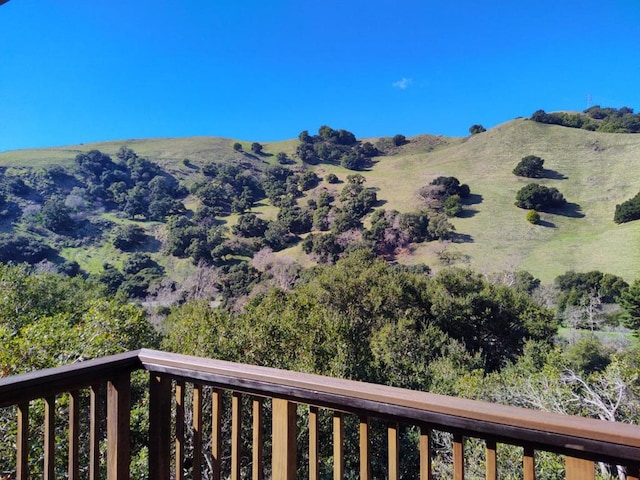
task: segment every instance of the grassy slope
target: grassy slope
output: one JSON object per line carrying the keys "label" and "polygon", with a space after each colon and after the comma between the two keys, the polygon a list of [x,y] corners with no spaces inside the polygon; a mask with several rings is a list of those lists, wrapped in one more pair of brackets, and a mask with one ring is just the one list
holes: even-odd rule
{"label": "grassy slope", "polygon": [[[636,279],[640,270],[640,221],[618,226],[612,220],[615,205],[640,192],[640,179],[633,175],[640,156],[640,135],[608,134],[538,124],[525,120],[515,120],[469,138],[448,138],[428,135],[416,137],[395,155],[381,158],[373,169],[365,174],[368,185],[379,188],[378,196],[386,201],[383,208],[407,211],[418,209],[415,192],[438,175],[453,175],[468,184],[479,203],[468,206],[468,215],[453,221],[458,232],[466,236],[466,241],[448,246],[448,251],[459,255],[460,261],[486,273],[525,268],[545,282],[568,270],[586,271],[594,269],[621,275],[628,280]],[[71,164],[77,152],[96,148],[112,155],[124,144],[140,155],[158,162],[180,177],[187,178],[195,169],[181,163],[186,157],[197,167],[210,160],[256,161],[264,165],[275,163],[275,157],[250,158],[232,151],[234,140],[209,137],[174,139],[154,139],[108,142],[69,147],[0,153],[0,166]],[[516,192],[530,180],[515,177],[511,172],[521,158],[529,153],[545,158],[545,167],[567,178],[539,180],[544,184],[558,188],[571,203],[577,204],[583,217],[542,214],[543,225],[532,226],[525,221],[526,212],[514,206]],[[440,265],[436,253],[442,246],[432,244],[418,247],[412,254],[399,259],[404,263],[426,263],[436,268]],[[266,152],[273,154],[282,151],[292,154],[297,143],[292,140],[264,145]],[[320,165],[316,169],[321,176],[334,171],[342,180],[351,172],[337,166]],[[274,216],[273,206],[256,209],[268,217]],[[244,149],[249,151],[251,142],[242,142]],[[283,254],[301,255],[294,249]]]}
{"label": "grassy slope", "polygon": [[[640,236],[640,221],[618,226],[612,221],[615,205],[640,192],[640,179],[631,174],[640,159],[640,136],[598,133],[539,124],[525,120],[515,120],[449,147],[424,154],[410,154],[382,159],[369,183],[380,186],[380,197],[390,200],[385,207],[403,210],[414,202],[416,190],[439,174],[452,175],[469,184],[473,194],[481,196],[481,202],[470,206],[472,215],[453,221],[458,232],[470,236],[470,242],[453,244],[449,250],[468,256],[467,260],[474,269],[489,273],[506,269],[525,268],[546,282],[570,269],[581,271],[596,269],[621,275],[629,280],[636,278],[640,269],[640,251],[637,247]],[[558,188],[569,202],[579,205],[583,218],[562,215],[542,214],[543,225],[530,225],[525,220],[526,212],[514,206],[516,192],[531,180],[515,177],[511,171],[522,157],[531,153],[545,158],[545,167],[562,175],[567,179],[541,179],[540,183]],[[426,246],[417,250],[407,263],[424,262],[434,266],[438,264],[432,247]]]}

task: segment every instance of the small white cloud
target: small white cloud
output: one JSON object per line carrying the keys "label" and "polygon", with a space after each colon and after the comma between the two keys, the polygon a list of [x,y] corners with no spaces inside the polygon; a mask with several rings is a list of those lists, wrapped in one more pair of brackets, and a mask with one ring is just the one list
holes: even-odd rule
{"label": "small white cloud", "polygon": [[406,78],[404,77],[400,80],[392,83],[393,87],[403,90],[407,89],[408,87],[412,85],[413,81],[411,78]]}

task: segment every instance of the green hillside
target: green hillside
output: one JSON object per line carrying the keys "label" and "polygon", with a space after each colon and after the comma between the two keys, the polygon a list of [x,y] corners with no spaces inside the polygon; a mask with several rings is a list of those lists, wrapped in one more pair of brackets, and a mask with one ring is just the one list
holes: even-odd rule
{"label": "green hillside", "polygon": [[[613,221],[615,206],[640,192],[640,179],[634,175],[640,156],[640,135],[592,132],[517,119],[468,138],[450,138],[428,135],[415,137],[393,154],[379,157],[373,168],[361,173],[367,178],[367,186],[375,186],[383,208],[407,212],[420,208],[416,191],[438,176],[454,176],[471,188],[472,201],[461,218],[451,219],[459,236],[451,243],[433,242],[419,245],[397,258],[402,264],[426,263],[436,270],[446,264],[462,264],[486,274],[507,270],[526,269],[545,282],[568,270],[586,271],[595,269],[623,276],[628,281],[636,278],[640,267],[640,221],[617,225]],[[71,165],[76,154],[96,149],[113,156],[123,144],[141,156],[156,162],[186,183],[199,167],[210,161],[248,162],[258,167],[276,163],[275,154],[282,151],[293,156],[298,140],[263,144],[266,155],[256,156],[235,152],[232,147],[235,140],[210,137],[126,140],[47,149],[26,150],[0,153],[0,167]],[[514,206],[516,191],[533,180],[514,176],[512,170],[525,155],[536,155],[543,158],[552,178],[538,179],[538,183],[558,188],[570,205],[558,214],[542,213],[542,224],[532,225],[525,220],[526,211]],[[334,172],[342,181],[353,172],[336,165],[308,166],[322,176]],[[283,252],[298,259],[304,257],[298,245]],[[65,250],[65,254],[82,262],[81,253]],[[270,216],[269,206],[264,204],[256,209]],[[245,151],[250,151],[251,141],[242,142]],[[332,187],[322,181],[319,188]]]}

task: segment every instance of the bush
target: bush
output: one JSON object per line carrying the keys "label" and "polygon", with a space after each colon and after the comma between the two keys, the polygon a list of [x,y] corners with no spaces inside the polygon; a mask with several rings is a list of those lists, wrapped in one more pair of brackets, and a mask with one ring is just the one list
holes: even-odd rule
{"label": "bush", "polygon": [[469,128],[469,132],[473,135],[481,133],[486,131],[486,128],[479,124],[474,124]]}
{"label": "bush", "polygon": [[401,146],[407,143],[408,143],[405,136],[401,134],[396,134],[392,139],[394,145],[397,146]]}
{"label": "bush", "polygon": [[539,213],[535,210],[530,210],[527,214],[526,218],[529,223],[534,224],[534,225],[539,223],[540,221],[540,217]]}
{"label": "bush", "polygon": [[640,192],[634,197],[622,203],[623,204],[616,205],[614,216],[614,223],[624,223],[640,219]]}
{"label": "bush", "polygon": [[325,179],[328,183],[332,184],[336,184],[340,181],[337,175],[333,173],[330,173],[326,175]]}
{"label": "bush", "polygon": [[567,203],[562,194],[555,188],[551,188],[541,185],[532,183],[525,186],[517,192],[515,205],[524,209],[531,209],[539,211],[545,211],[549,209],[561,207]]}
{"label": "bush", "polygon": [[129,251],[133,249],[137,246],[145,242],[147,238],[144,229],[136,225],[129,224],[116,229],[112,244],[118,249],[124,251]]}
{"label": "bush", "polygon": [[537,178],[541,177],[544,171],[543,167],[544,161],[543,159],[537,156],[533,155],[529,155],[522,158],[513,171],[515,175],[524,177],[533,178]]}

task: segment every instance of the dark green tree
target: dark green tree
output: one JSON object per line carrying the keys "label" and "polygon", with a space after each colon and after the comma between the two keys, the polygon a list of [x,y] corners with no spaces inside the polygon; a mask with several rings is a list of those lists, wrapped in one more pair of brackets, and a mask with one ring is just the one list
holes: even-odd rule
{"label": "dark green tree", "polygon": [[532,183],[527,185],[518,191],[516,197],[516,206],[524,209],[542,211],[547,211],[555,208],[559,208],[565,205],[566,201],[562,194],[555,187],[548,187],[541,185]]}
{"label": "dark green tree", "polygon": [[258,155],[262,154],[263,148],[263,147],[261,144],[257,142],[253,142],[251,146],[251,151],[256,154]]}
{"label": "dark green tree", "polygon": [[401,146],[407,143],[408,143],[406,137],[401,134],[397,134],[393,136],[392,141],[395,146]]}
{"label": "dark green tree", "polygon": [[66,207],[62,199],[53,197],[46,201],[41,211],[42,224],[46,228],[57,233],[65,233],[71,231],[75,227],[75,223],[70,215],[70,209]]}
{"label": "dark green tree", "polygon": [[543,176],[544,170],[543,166],[544,160],[537,156],[533,155],[529,155],[522,158],[513,171],[515,175],[524,177],[533,178],[538,178]]}
{"label": "dark green tree", "polygon": [[473,135],[481,133],[486,131],[486,128],[479,124],[473,124],[469,129],[470,134]]}

